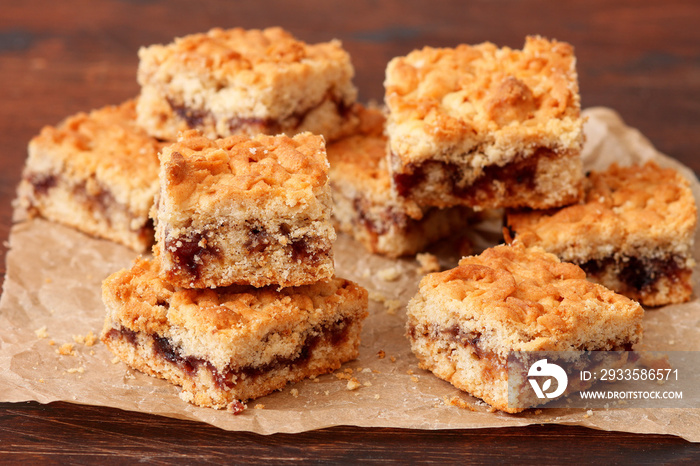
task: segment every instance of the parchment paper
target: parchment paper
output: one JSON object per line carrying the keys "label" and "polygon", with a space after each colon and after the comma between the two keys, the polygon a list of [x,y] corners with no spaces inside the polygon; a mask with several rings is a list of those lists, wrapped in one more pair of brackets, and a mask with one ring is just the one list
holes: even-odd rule
{"label": "parchment paper", "polygon": [[[293,433],[337,425],[423,429],[457,429],[514,426],[548,423],[579,425],[599,429],[643,433],[673,434],[695,442],[700,441],[700,409],[544,409],[513,415],[489,411],[484,404],[419,368],[404,336],[405,307],[421,278],[415,258],[392,260],[369,254],[350,238],[340,235],[335,247],[337,274],[358,282],[370,291],[370,315],[365,324],[359,358],[333,373],[295,384],[250,403],[241,415],[193,406],[179,399],[179,388],[132,370],[119,361],[99,342],[90,346],[89,331],[98,336],[103,324],[104,309],[100,295],[100,283],[106,276],[131,264],[136,253],[116,244],[87,237],[76,231],[40,219],[16,224],[11,231],[4,290],[0,302],[0,401],[13,402],[32,400],[46,403],[58,400],[84,404],[101,405],[205,422],[226,429],[269,434],[279,432]],[[585,110],[586,121],[585,169],[603,169],[614,160],[624,165],[654,159],[661,165],[677,168],[691,181],[696,199],[700,199],[700,185],[691,170],[657,152],[639,132],[626,126],[612,110],[601,108]],[[700,350],[700,303],[696,297],[693,302],[646,311],[643,347],[649,350]],[[476,226],[469,234],[476,251],[501,242],[500,219],[496,218]],[[455,265],[457,257],[446,244],[436,246],[443,267]],[[465,409],[444,402],[456,395],[472,409]],[[350,391],[347,381],[353,376],[360,387]],[[700,254],[696,246],[695,256],[700,264]]]}

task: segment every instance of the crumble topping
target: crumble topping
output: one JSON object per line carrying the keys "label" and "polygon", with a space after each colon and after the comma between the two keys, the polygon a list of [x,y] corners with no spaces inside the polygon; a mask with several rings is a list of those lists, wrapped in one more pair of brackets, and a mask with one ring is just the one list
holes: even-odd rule
{"label": "crumble topping", "polygon": [[460,154],[474,153],[471,163],[474,167],[495,164],[502,165],[519,154],[530,153],[532,145],[548,147],[556,151],[571,150],[580,151],[583,141],[580,101],[573,48],[570,44],[530,35],[521,51],[507,47],[499,48],[488,42],[477,45],[460,45],[454,48],[437,48],[427,47],[393,59],[387,66],[385,84],[389,118],[387,128],[392,152],[402,158],[403,163],[416,162],[436,157],[445,161],[453,151]]}
{"label": "crumble topping", "polygon": [[[245,136],[231,136],[227,138],[213,140],[202,136],[195,129],[184,133],[176,143],[166,147],[161,155],[165,186],[176,202],[191,206],[200,203],[208,205],[220,198],[235,195],[254,199],[262,197],[279,196],[285,199],[290,208],[309,195],[309,191],[324,187],[327,183],[328,165],[323,138],[306,132],[294,137],[259,135],[253,138]],[[214,191],[207,190],[205,186],[218,188]],[[189,198],[195,193],[197,197],[193,200]]]}
{"label": "crumble topping", "polygon": [[333,63],[350,61],[348,55],[342,48],[340,41],[334,40],[326,43],[308,44],[294,38],[291,34],[279,27],[271,27],[262,30],[256,29],[247,30],[240,28],[227,29],[215,28],[205,33],[194,34],[175,39],[173,43],[166,45],[154,45],[143,48],[138,52],[141,59],[151,61],[161,67],[187,68],[208,77],[215,84],[225,86],[235,82],[245,83],[259,87],[274,85],[280,76],[292,71],[300,73],[305,69],[311,69],[313,63],[324,62]]}

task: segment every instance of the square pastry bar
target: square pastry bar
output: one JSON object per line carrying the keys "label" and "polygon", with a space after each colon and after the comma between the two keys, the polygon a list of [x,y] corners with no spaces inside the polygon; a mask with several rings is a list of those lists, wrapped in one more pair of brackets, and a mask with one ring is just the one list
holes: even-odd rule
{"label": "square pastry bar", "polygon": [[537,245],[556,255],[562,260],[578,264],[586,271],[588,278],[649,306],[657,306],[688,301],[692,294],[692,277],[694,236],[697,224],[697,209],[688,181],[672,168],[662,168],[651,161],[643,165],[621,167],[615,164],[602,172],[591,171],[586,180],[584,201],[578,204],[554,210],[509,212],[507,218],[508,227],[518,240],[528,245]]}
{"label": "square pastry bar", "polygon": [[274,287],[256,288],[245,286],[201,290],[176,288],[159,277],[156,263],[139,258],[131,269],[118,272],[107,278],[103,284],[103,299],[108,312],[101,340],[128,365],[147,374],[162,378],[182,387],[181,398],[199,406],[221,408],[265,395],[304,378],[333,371],[343,363],[357,357],[363,320],[367,315],[367,291],[352,282],[337,278],[302,287],[291,287],[278,291]]}
{"label": "square pastry bar", "polygon": [[135,102],[129,101],[117,106],[109,106],[87,113],[80,113],[66,119],[57,126],[46,126],[30,141],[28,149],[29,154],[19,188],[18,206],[31,216],[37,215],[68,225],[91,235],[121,243],[140,252],[148,250],[153,243],[154,231],[149,215],[158,187],[158,152],[162,145],[136,125]]}
{"label": "square pastry bar", "polygon": [[160,138],[174,140],[180,130],[198,129],[211,138],[224,137],[235,134],[294,134],[306,131],[322,134],[329,140],[338,137],[355,124],[353,112],[357,91],[352,82],[354,71],[348,54],[337,40],[309,45],[277,27],[262,30],[216,29],[179,38],[167,45],[153,45],[139,50],[138,80],[142,90],[137,104],[139,123],[152,134]]}
{"label": "square pastry bar", "polygon": [[192,130],[183,134],[178,142],[167,146],[161,152],[160,184],[161,188],[154,214],[156,222],[156,243],[154,250],[165,278],[179,286],[190,288],[220,287],[234,284],[294,286],[313,283],[334,276],[332,244],[336,237],[331,221],[332,200],[328,180],[328,164],[323,137],[305,132],[293,137],[259,135],[253,138],[238,135],[213,141]]}
{"label": "square pastry bar", "polygon": [[386,69],[385,100],[389,110],[387,126],[393,181],[399,194],[423,205],[446,206],[461,204],[479,208],[520,207],[545,208],[569,204],[579,199],[582,176],[580,153],[584,139],[580,111],[580,100],[573,48],[568,44],[537,37],[528,37],[523,49],[498,48],[490,43],[452,48],[424,48],[391,60]]}
{"label": "square pastry bar", "polygon": [[371,252],[395,257],[417,253],[436,240],[458,232],[467,226],[473,213],[471,209],[461,206],[443,209],[417,206],[414,202],[397,196],[391,185],[391,179],[386,160],[386,138],[383,134],[385,118],[379,109],[362,108],[360,112],[360,126],[355,134],[328,145],[327,152],[330,165],[330,182],[334,201],[333,218],[337,229],[351,235]]}
{"label": "square pastry bar", "polygon": [[409,303],[407,309],[407,333],[413,353],[418,357],[421,366],[460,389],[483,400],[495,408],[507,412],[516,412],[524,410],[509,402],[508,392],[509,384],[508,357],[514,352],[551,351],[617,351],[628,350],[641,339],[643,310],[637,302],[587,280],[583,271],[576,265],[562,262],[540,248],[527,248],[520,244],[495,246],[478,255],[463,258],[457,267],[444,272],[429,274],[421,280],[418,293]]}

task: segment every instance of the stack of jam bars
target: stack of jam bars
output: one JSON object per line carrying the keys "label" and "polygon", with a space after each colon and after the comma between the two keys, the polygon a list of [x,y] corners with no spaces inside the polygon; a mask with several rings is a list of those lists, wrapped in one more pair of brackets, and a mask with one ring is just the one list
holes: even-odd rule
{"label": "stack of jam bars", "polygon": [[330,219],[331,201],[324,138],[304,132],[293,137],[260,135],[211,139],[189,130],[175,143],[165,147],[160,156],[160,190],[153,214],[157,230],[153,260],[139,259],[133,267],[110,276],[103,284],[103,299],[108,310],[102,341],[129,366],[182,386],[181,398],[200,406],[237,409],[243,401],[263,396],[292,382],[334,370],[358,355],[360,334],[368,303],[366,290],[348,280],[335,277],[331,248],[335,235]]}
{"label": "stack of jam bars", "polygon": [[362,323],[367,314],[367,291],[354,283],[334,276],[332,245],[336,235],[331,222],[332,207],[324,136],[330,141],[356,126],[355,91],[349,57],[337,41],[309,46],[276,27],[264,30],[213,30],[141,50],[138,77],[142,90],[137,103],[137,123],[154,137],[178,140],[164,147],[159,154],[158,194],[151,215],[155,223],[154,260],[139,259],[131,269],[116,273],[103,283],[103,296],[108,312],[102,339],[111,350],[132,367],[182,386],[181,398],[201,406],[238,409],[243,401],[263,396],[292,382],[334,370],[358,355]]}
{"label": "stack of jam bars", "polygon": [[358,355],[360,332],[367,310],[367,291],[352,282],[335,277],[332,250],[335,233],[330,219],[332,207],[325,142],[338,138],[357,127],[357,107],[351,60],[338,41],[312,45],[301,42],[277,27],[263,30],[218,29],[141,49],[138,77],[142,89],[138,99],[68,118],[57,127],[47,127],[31,141],[18,202],[29,215],[39,215],[146,253],[153,246],[154,258],[139,258],[129,270],[119,271],[105,280],[102,295],[108,312],[102,338],[105,344],[131,367],[182,386],[181,398],[198,405],[238,410],[243,401],[265,395],[295,381],[334,370]]}

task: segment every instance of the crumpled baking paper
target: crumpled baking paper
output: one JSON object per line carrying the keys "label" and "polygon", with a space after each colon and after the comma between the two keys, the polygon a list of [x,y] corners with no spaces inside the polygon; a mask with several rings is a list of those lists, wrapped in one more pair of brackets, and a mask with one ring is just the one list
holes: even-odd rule
{"label": "crumpled baking paper", "polygon": [[[370,291],[370,313],[363,330],[360,356],[334,373],[296,383],[270,395],[249,402],[242,414],[197,407],[180,400],[178,387],[130,369],[90,336],[99,337],[105,313],[101,298],[101,281],[110,274],[131,264],[136,255],[133,251],[109,242],[91,238],[69,228],[39,219],[15,224],[10,235],[6,277],[0,307],[0,401],[11,402],[34,400],[43,403],[63,401],[112,407],[204,422],[225,429],[269,434],[278,432],[293,433],[339,425],[425,429],[459,429],[516,426],[549,423],[576,425],[605,430],[676,435],[694,442],[700,441],[700,409],[539,409],[513,415],[490,411],[486,405],[419,368],[404,335],[405,306],[416,291],[421,272],[414,257],[394,260],[367,253],[348,236],[340,235],[335,246],[336,274],[360,283]],[[586,139],[584,154],[584,169],[603,169],[614,160],[622,165],[653,160],[681,171],[691,182],[696,199],[700,199],[700,185],[692,171],[655,150],[639,132],[626,126],[611,109],[593,108],[584,110]],[[700,350],[700,303],[696,296],[692,302],[646,311],[643,349],[685,351]],[[491,217],[467,232],[476,252],[502,241],[500,219]],[[448,244],[434,248],[444,268],[454,266],[458,258]],[[449,399],[461,400],[461,408],[445,401]],[[695,257],[700,264],[700,254],[696,246]]]}

